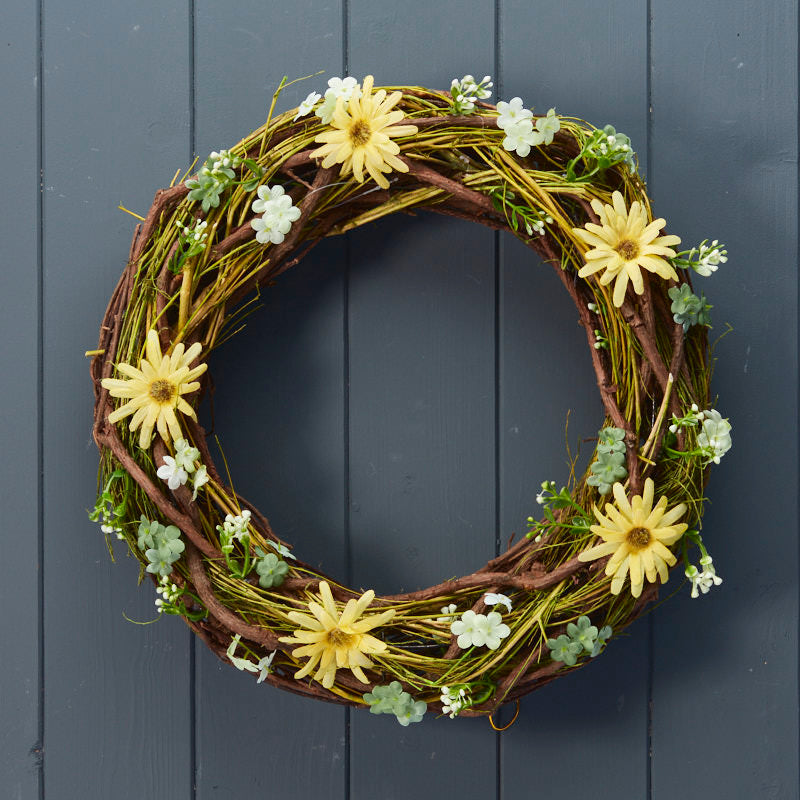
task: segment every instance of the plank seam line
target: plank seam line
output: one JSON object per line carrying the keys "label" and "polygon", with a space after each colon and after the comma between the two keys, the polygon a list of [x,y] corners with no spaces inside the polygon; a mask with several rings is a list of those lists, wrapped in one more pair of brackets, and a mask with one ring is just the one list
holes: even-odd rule
{"label": "plank seam line", "polygon": [[38,795],[41,800],[45,798],[44,743],[45,729],[44,608],[44,406],[44,203],[44,0],[38,0],[36,13],[37,57],[37,96],[37,173],[38,187],[36,212],[37,240],[37,313],[38,317],[37,334],[37,381],[36,386],[37,444],[37,552],[38,567],[37,600],[39,605],[37,618],[38,628],[38,683],[39,687],[37,729],[37,742],[34,748],[39,787]]}

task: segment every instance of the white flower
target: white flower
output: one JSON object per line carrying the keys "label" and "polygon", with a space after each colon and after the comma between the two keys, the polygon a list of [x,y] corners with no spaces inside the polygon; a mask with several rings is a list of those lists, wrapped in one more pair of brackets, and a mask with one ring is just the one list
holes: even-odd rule
{"label": "white flower", "polygon": [[257,190],[258,198],[252,204],[252,210],[256,213],[261,213],[262,217],[251,220],[251,226],[256,232],[256,239],[263,244],[270,242],[278,245],[283,241],[293,222],[300,218],[301,211],[293,205],[291,197],[286,195],[282,186],[274,186],[262,185]]}
{"label": "white flower", "polygon": [[181,595],[181,589],[167,576],[161,576],[156,587],[156,593],[161,596],[155,600],[155,605],[159,613],[163,613],[164,607],[173,604]]}
{"label": "white flower", "polygon": [[493,85],[490,76],[484,76],[480,83],[476,83],[473,75],[465,75],[461,80],[453,79],[451,83],[451,95],[453,99],[450,110],[455,114],[468,114],[474,110],[476,99],[485,99],[491,96],[490,89]]}
{"label": "white flower", "polygon": [[493,593],[489,592],[484,595],[483,601],[488,606],[500,604],[504,605],[510,613],[512,609],[512,603],[510,598],[504,594],[500,593]]}
{"label": "white flower", "polygon": [[121,527],[105,524],[101,524],[101,531],[105,534],[109,534],[114,533],[117,539],[121,540],[125,538]]}
{"label": "white flower", "polygon": [[545,224],[552,224],[553,220],[552,217],[544,213],[537,219],[525,222],[526,233],[531,236],[535,233],[541,235],[545,235]]}
{"label": "white flower", "polygon": [[181,467],[177,465],[175,459],[170,456],[163,456],[163,465],[157,469],[157,476],[166,481],[170,490],[175,490],[187,482],[188,476],[187,472]]}
{"label": "white flower", "polygon": [[731,425],[727,419],[723,419],[718,411],[714,410],[702,411],[702,429],[697,438],[697,445],[708,459],[707,463],[712,461],[716,464],[720,464],[720,459],[730,450],[732,443],[730,433]]}
{"label": "white flower", "polygon": [[179,439],[175,441],[175,453],[174,460],[177,465],[190,473],[195,472],[195,462],[199,457],[199,450],[191,446],[187,440],[183,439]]}
{"label": "white flower", "polygon": [[278,185],[271,187],[265,184],[258,187],[257,191],[258,199],[254,200],[252,204],[252,211],[259,214],[269,213],[273,207],[272,203],[285,195],[285,191],[283,186]]}
{"label": "white flower", "polygon": [[690,580],[692,586],[691,597],[696,599],[699,595],[698,588],[702,575],[694,565],[689,565],[685,570],[686,577]]}
{"label": "white flower", "polygon": [[197,495],[200,488],[209,482],[209,478],[206,466],[201,464],[197,469],[193,477],[193,500],[197,500]]}
{"label": "white flower", "polygon": [[498,113],[497,124],[500,129],[506,130],[512,127],[522,120],[532,118],[532,112],[528,109],[524,108],[522,99],[519,97],[514,97],[510,102],[500,101],[496,104]]}
{"label": "white flower", "polygon": [[276,550],[278,554],[285,558],[289,558],[296,561],[296,558],[288,548],[279,542],[271,540],[267,540],[267,542],[272,548]]}
{"label": "white flower", "polygon": [[542,143],[549,144],[553,141],[554,134],[560,130],[560,122],[558,118],[555,114],[555,109],[551,107],[548,111],[546,116],[541,117],[536,120],[536,129],[542,137]]}
{"label": "white flower", "polygon": [[245,537],[249,537],[249,526],[251,514],[250,510],[243,510],[241,514],[235,516],[230,514],[226,515],[224,522],[222,526],[217,525],[217,530],[224,534],[229,541],[236,539],[242,541]]}
{"label": "white flower", "polygon": [[360,87],[356,79],[349,76],[343,79],[338,77],[329,79],[328,84],[329,88],[325,92],[323,103],[315,110],[315,115],[320,118],[323,124],[328,124],[332,119],[339,97],[346,103],[350,100],[354,93],[360,92]]}
{"label": "white flower", "polygon": [[509,627],[503,623],[501,615],[496,612],[491,612],[487,615],[481,614],[475,614],[471,609],[462,614],[461,619],[453,622],[450,627],[451,633],[457,636],[458,647],[465,650],[471,646],[485,646],[491,650],[495,650],[499,647],[501,639],[506,637],[511,633]]}
{"label": "white flower", "polygon": [[203,244],[209,235],[205,232],[208,224],[206,220],[196,220],[194,227],[185,226],[181,221],[176,220],[176,225],[182,233],[184,238],[188,242],[193,242],[199,244]]}
{"label": "white flower", "polygon": [[700,564],[705,568],[700,577],[700,582],[699,587],[703,594],[707,593],[712,586],[719,586],[724,580],[716,574],[712,561],[714,561],[710,555],[706,555],[700,558]]}
{"label": "white flower", "polygon": [[691,581],[692,587],[691,598],[697,598],[700,592],[706,595],[712,586],[719,586],[724,580],[716,574],[713,564],[712,556],[707,555],[700,557],[700,564],[705,568],[701,573],[693,564],[686,568],[685,573],[686,577]]}
{"label": "white flower", "polygon": [[697,273],[702,276],[707,277],[717,270],[719,265],[727,262],[727,250],[715,239],[708,245],[704,242],[699,245],[698,250],[698,262],[691,265]]}
{"label": "white flower", "polygon": [[241,159],[237,156],[233,155],[227,150],[223,150],[219,152],[213,151],[209,154],[210,170],[211,174],[224,170],[235,169],[241,163]]}
{"label": "white flower", "polygon": [[293,119],[295,121],[302,116],[305,116],[310,113],[314,105],[321,99],[321,95],[319,93],[312,91],[307,96],[299,105],[297,113]]}
{"label": "white flower", "polygon": [[232,640],[231,643],[226,652],[227,656],[233,665],[238,669],[255,673],[259,671],[259,667],[247,659],[234,656],[234,653],[239,643],[241,636],[237,634]]}
{"label": "white flower", "polygon": [[271,673],[271,665],[277,651],[274,651],[268,656],[261,658],[255,668],[260,671],[257,683],[262,683],[265,679],[267,675]]}
{"label": "white flower", "polygon": [[539,144],[543,140],[541,136],[538,132],[533,130],[533,122],[529,119],[522,119],[505,129],[506,135],[502,144],[504,148],[509,151],[514,151],[521,157],[525,157],[530,153],[531,147]]}
{"label": "white flower", "polygon": [[464,688],[458,689],[451,689],[443,685],[440,689],[441,693],[440,700],[442,704],[442,711],[452,719],[468,704],[467,694]]}
{"label": "white flower", "polygon": [[436,620],[437,623],[445,624],[449,624],[451,620],[452,615],[456,612],[457,608],[456,604],[449,604],[441,608],[441,613],[445,616],[438,617]]}

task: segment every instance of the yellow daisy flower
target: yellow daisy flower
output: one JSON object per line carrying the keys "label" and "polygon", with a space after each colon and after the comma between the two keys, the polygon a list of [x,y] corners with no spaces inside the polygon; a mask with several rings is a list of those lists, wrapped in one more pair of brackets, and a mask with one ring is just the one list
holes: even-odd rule
{"label": "yellow daisy flower", "polygon": [[674,235],[657,236],[666,223],[663,217],[648,223],[647,211],[639,201],[634,201],[628,210],[620,191],[615,191],[612,196],[613,205],[605,204],[596,199],[591,200],[591,206],[600,219],[601,225],[588,223],[582,228],[573,228],[573,232],[592,248],[585,253],[586,264],[577,272],[581,278],[605,270],[599,281],[603,286],[615,281],[612,303],[619,308],[623,303],[629,279],[638,295],[645,291],[640,267],[655,273],[665,279],[677,280],[677,275],[673,267],[664,257],[673,258],[677,253],[669,246],[680,243],[680,238]]}
{"label": "yellow daisy flower", "polygon": [[611,594],[620,594],[626,575],[630,572],[631,590],[633,597],[640,597],[643,587],[643,575],[650,582],[655,582],[657,574],[664,584],[668,579],[668,567],[676,564],[676,556],[666,547],[675,543],[687,529],[687,523],[675,523],[686,511],[686,506],[682,503],[667,511],[667,498],[663,495],[653,508],[654,483],[649,477],[645,482],[643,495],[632,497],[629,503],[621,483],[615,483],[612,490],[617,504],[606,503],[604,515],[594,506],[594,515],[600,524],[591,526],[591,531],[602,538],[604,542],[578,554],[579,561],[590,561],[612,554],[605,569],[605,574],[612,577]]}
{"label": "yellow daisy flower", "polygon": [[203,347],[197,342],[184,352],[184,343],[176,344],[171,355],[162,355],[158,335],[155,330],[149,330],[146,341],[146,356],[141,359],[138,369],[126,363],[117,364],[117,370],[129,379],[104,378],[101,385],[108,390],[111,396],[129,400],[108,415],[108,421],[113,424],[132,414],[129,426],[133,432],[140,427],[139,446],[144,449],[149,447],[155,427],[165,442],[181,439],[183,435],[176,414],[176,410],[196,420],[195,412],[182,396],[200,389],[200,383],[194,380],[207,370],[207,365],[202,363],[192,368],[190,364],[200,353]]}
{"label": "yellow daisy flower", "polygon": [[418,130],[415,125],[395,125],[406,116],[402,110],[390,110],[402,99],[402,92],[398,91],[386,97],[386,91],[382,89],[372,94],[373,76],[369,75],[364,79],[361,91],[354,91],[348,102],[339,99],[330,124],[333,130],[321,133],[314,140],[324,145],[311,153],[311,157],[325,157],[321,165],[327,169],[337,163],[342,163],[341,175],[352,173],[359,184],[364,181],[363,168],[384,189],[390,185],[383,174],[395,170],[407,173],[408,167],[397,156],[401,148],[389,138],[416,134]]}
{"label": "yellow daisy flower", "polygon": [[293,676],[298,680],[308,675],[318,667],[313,677],[327,689],[334,685],[337,668],[349,668],[356,678],[363,683],[369,683],[362,668],[374,666],[366,654],[382,653],[387,649],[387,645],[366,632],[389,621],[396,614],[393,608],[366,618],[359,618],[375,597],[374,591],[369,590],[357,600],[349,599],[340,616],[327,582],[321,580],[319,587],[323,605],[310,600],[308,607],[313,617],[293,610],[287,616],[304,630],[296,630],[292,637],[281,637],[280,642],[304,645],[291,651],[294,657],[308,657],[308,663]]}

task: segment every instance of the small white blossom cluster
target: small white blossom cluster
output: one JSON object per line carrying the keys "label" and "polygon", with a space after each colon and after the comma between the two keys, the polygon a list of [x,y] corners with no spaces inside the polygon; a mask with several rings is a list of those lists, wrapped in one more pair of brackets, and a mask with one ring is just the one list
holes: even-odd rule
{"label": "small white blossom cluster", "polygon": [[718,270],[719,265],[727,262],[727,249],[715,238],[713,241],[704,240],[698,245],[690,250],[678,253],[676,257],[670,260],[675,266],[686,269],[690,268],[703,277],[708,277]]}
{"label": "small white blossom cluster", "polygon": [[175,456],[164,456],[162,465],[157,470],[157,476],[166,481],[170,490],[174,491],[186,483],[192,474],[193,499],[197,499],[198,490],[209,481],[206,465],[197,463],[200,454],[198,449],[191,446],[186,439],[175,440]]}
{"label": "small white blossom cluster", "polygon": [[471,705],[465,688],[450,688],[446,686],[442,686],[440,699],[443,713],[453,719],[466,707]]}
{"label": "small white blossom cluster", "polygon": [[117,538],[121,540],[124,539],[122,528],[115,524],[116,515],[113,509],[106,504],[101,510],[99,519],[101,530],[104,534],[115,534]]}
{"label": "small white blossom cluster", "polygon": [[673,415],[672,419],[672,423],[669,427],[670,433],[676,433],[679,428],[694,426],[704,419],[705,412],[699,410],[699,406],[695,403],[692,403],[690,410],[686,415],[679,417]]}
{"label": "small white blossom cluster", "polygon": [[610,135],[598,144],[597,151],[603,155],[607,155],[619,149],[621,152],[626,152],[630,150],[630,146],[624,142],[617,146],[616,136]]}
{"label": "small white blossom cluster", "polygon": [[181,232],[181,237],[184,243],[194,246],[199,246],[204,244],[207,239],[208,235],[206,231],[208,221],[197,219],[193,227],[185,226],[181,221],[176,220],[175,224]]}
{"label": "small white blossom cluster", "polygon": [[500,613],[493,611],[487,614],[477,614],[471,610],[464,611],[460,619],[451,623],[450,628],[451,633],[456,636],[459,648],[466,649],[473,646],[478,647],[486,646],[489,650],[495,650],[499,648],[501,640],[507,637],[510,633],[510,628],[502,622],[502,617]]}
{"label": "small white blossom cluster", "polygon": [[702,455],[706,457],[706,464],[711,463],[719,464],[722,457],[731,449],[732,443],[730,432],[732,427],[728,419],[722,418],[720,412],[713,409],[700,411],[696,404],[692,404],[689,413],[679,418],[673,415],[672,423],[669,427],[670,432],[676,433],[679,428],[701,425],[701,429],[697,437],[697,444]]}
{"label": "small white blossom cluster", "polygon": [[249,510],[245,509],[238,515],[227,514],[222,526],[218,525],[216,527],[217,531],[221,534],[221,549],[225,552],[231,552],[233,548],[233,539],[241,541],[249,540],[249,529],[251,514]]}
{"label": "small white blossom cluster", "polygon": [[555,493],[556,489],[556,485],[554,481],[546,481],[541,482],[541,491],[536,496],[536,500],[537,504],[542,505],[545,503],[548,498],[547,496]]}
{"label": "small white blossom cluster", "polygon": [[178,598],[182,595],[182,590],[178,585],[171,581],[169,575],[160,577],[156,589],[156,593],[161,596],[155,600],[155,605],[159,613],[163,613],[164,609],[173,605]]}
{"label": "small white blossom cluster", "polygon": [[719,268],[719,265],[727,262],[727,250],[715,239],[709,245],[705,239],[698,247],[697,260],[692,266],[694,270],[702,276],[708,277]]}
{"label": "small white blossom cluster", "polygon": [[255,664],[247,658],[238,657],[234,655],[236,649],[239,644],[241,636],[237,634],[232,640],[226,652],[227,656],[231,662],[237,669],[254,673],[259,673],[257,683],[263,682],[268,674],[272,671],[271,667],[276,651],[274,651],[267,656],[261,658],[257,664]]}
{"label": "small white blossom cluster", "polygon": [[438,617],[436,620],[437,623],[444,624],[448,624],[451,622],[451,618],[455,613],[457,609],[456,604],[449,604],[441,608],[441,612],[443,616]]}
{"label": "small white blossom cluster", "polygon": [[[354,96],[358,97],[361,91],[360,86],[356,78],[348,76],[344,78],[334,77],[328,80],[328,88],[325,92],[322,104],[315,110],[315,116],[319,117],[322,123],[326,124],[330,123],[337,105],[337,103],[340,98],[346,103]],[[306,101],[310,100],[310,94]]]}
{"label": "small white blossom cluster", "polygon": [[486,99],[492,95],[490,90],[493,84],[489,75],[484,76],[480,82],[476,83],[474,77],[468,74],[460,80],[454,78],[451,83],[451,94],[452,98],[451,111],[455,114],[465,115],[474,111],[476,100]]}
{"label": "small white blossom cluster", "polygon": [[235,177],[229,173],[241,164],[241,160],[238,156],[231,154],[229,150],[224,150],[220,151],[212,151],[207,159],[208,167],[202,167],[207,170],[213,175],[225,174],[229,178]]}
{"label": "small white blossom cluster", "polygon": [[556,132],[560,131],[560,122],[553,108],[549,109],[547,115],[537,118],[534,124],[532,111],[523,107],[523,102],[520,97],[514,97],[510,102],[500,101],[497,105],[498,116],[497,121],[498,127],[504,131],[506,135],[503,141],[503,146],[506,150],[515,152],[522,158],[529,154],[532,147],[551,143]]}
{"label": "small white blossom cluster", "polygon": [[585,152],[593,157],[613,163],[626,162],[631,173],[636,171],[634,156],[629,137],[623,133],[617,132],[613,126],[607,125],[601,130],[596,131],[586,146]]}
{"label": "small white blossom cluster", "polygon": [[724,580],[716,574],[710,555],[706,554],[700,558],[700,563],[703,568],[702,571],[697,569],[694,565],[690,565],[685,569],[685,574],[692,584],[691,598],[697,598],[701,592],[706,595],[712,586],[719,586]]}
{"label": "small white blossom cluster", "polygon": [[263,216],[251,220],[251,226],[256,232],[256,239],[263,244],[269,243],[278,244],[282,243],[291,226],[301,215],[300,210],[294,206],[291,197],[285,194],[283,186],[275,186],[271,187],[265,184],[257,188],[258,199],[254,200],[252,204],[252,211]]}
{"label": "small white blossom cluster", "polygon": [[545,235],[545,224],[553,224],[553,218],[544,212],[540,212],[538,219],[525,220],[525,228],[528,235],[531,236],[535,233],[539,235]]}
{"label": "small white blossom cluster", "polygon": [[189,191],[187,198],[191,201],[201,201],[203,210],[208,212],[210,208],[219,206],[221,194],[236,177],[234,170],[241,164],[241,157],[232,154],[228,150],[212,151],[198,172],[196,178],[191,178],[184,182]]}

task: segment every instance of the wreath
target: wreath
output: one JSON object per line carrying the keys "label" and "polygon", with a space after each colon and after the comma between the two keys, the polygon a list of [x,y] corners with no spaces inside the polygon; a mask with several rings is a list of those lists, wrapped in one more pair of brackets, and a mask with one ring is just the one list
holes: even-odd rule
{"label": "wreath", "polygon": [[[692,286],[693,275],[710,276],[727,257],[717,240],[678,253],[679,237],[664,233],[665,219],[654,218],[629,138],[609,125],[601,129],[554,112],[534,116],[519,97],[490,106],[490,78],[454,80],[450,93],[409,86],[375,89],[369,75],[363,80],[332,78],[323,96],[313,91],[296,110],[274,116],[277,90],[266,123],[229,150],[211,153],[195,175],[159,192],[135,233],[126,267],[108,305],[91,367],[95,393],[94,437],[101,453],[98,502],[90,513],[108,539],[122,539],[156,585],[158,612],[177,615],[221,658],[269,683],[302,695],[395,715],[404,726],[433,710],[449,717],[491,715],[493,711],[598,656],[613,636],[641,614],[680,561],[695,597],[721,582],[699,534],[707,471],[730,447],[730,423],[710,406],[709,303]],[[536,498],[542,514],[527,519],[527,536],[474,572],[419,591],[381,597],[347,587],[300,560],[271,527],[265,515],[233,490],[213,461],[195,410],[208,384],[206,356],[237,329],[253,298],[319,242],[388,215],[421,209],[465,219],[517,236],[554,270],[573,301],[586,336],[605,414],[587,472],[562,488],[546,480]],[[699,567],[690,561],[698,547]]]}

